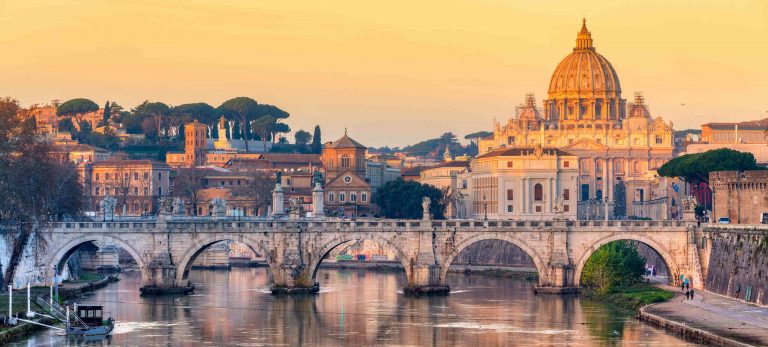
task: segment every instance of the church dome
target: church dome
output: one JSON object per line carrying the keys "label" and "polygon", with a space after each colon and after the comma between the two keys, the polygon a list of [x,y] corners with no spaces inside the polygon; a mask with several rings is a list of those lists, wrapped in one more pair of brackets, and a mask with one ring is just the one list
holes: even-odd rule
{"label": "church dome", "polygon": [[581,30],[577,35],[576,46],[573,51],[560,62],[552,75],[548,91],[550,99],[571,98],[586,98],[602,97],[611,98],[621,96],[621,88],[616,71],[607,59],[595,51],[591,35],[586,26],[584,19]]}

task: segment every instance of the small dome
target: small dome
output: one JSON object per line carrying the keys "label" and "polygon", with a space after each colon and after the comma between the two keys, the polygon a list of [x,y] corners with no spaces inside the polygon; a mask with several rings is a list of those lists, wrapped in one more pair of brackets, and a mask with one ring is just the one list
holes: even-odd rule
{"label": "small dome", "polygon": [[586,27],[584,19],[581,30],[577,35],[576,46],[573,51],[560,62],[552,75],[549,87],[549,99],[567,97],[586,98],[599,97],[620,97],[621,89],[618,75],[610,62],[596,51],[592,44],[591,34]]}

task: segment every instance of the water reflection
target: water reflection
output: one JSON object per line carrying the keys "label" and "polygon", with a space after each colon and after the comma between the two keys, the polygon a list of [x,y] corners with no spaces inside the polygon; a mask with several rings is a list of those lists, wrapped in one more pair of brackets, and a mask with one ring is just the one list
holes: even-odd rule
{"label": "water reflection", "polygon": [[[139,297],[140,275],[123,274],[121,281],[83,298],[82,303],[103,303],[118,321],[112,340],[99,343],[123,346],[158,346],[238,345],[249,346],[282,345],[359,346],[363,345],[476,346],[509,345],[568,345],[583,346],[611,344],[624,345],[647,345],[651,344],[680,345],[685,342],[659,331],[639,324],[630,316],[613,310],[600,303],[585,302],[573,296],[533,295],[530,281],[459,274],[450,274],[448,279],[455,291],[448,297],[408,298],[401,293],[405,275],[401,272],[377,272],[365,270],[320,270],[318,277],[322,290],[319,295],[299,297],[273,296],[268,292],[269,282],[266,269],[234,269],[230,271],[196,270],[190,271],[190,278],[196,285],[196,294],[173,297]],[[47,330],[16,345],[59,346],[66,344],[65,338]]]}

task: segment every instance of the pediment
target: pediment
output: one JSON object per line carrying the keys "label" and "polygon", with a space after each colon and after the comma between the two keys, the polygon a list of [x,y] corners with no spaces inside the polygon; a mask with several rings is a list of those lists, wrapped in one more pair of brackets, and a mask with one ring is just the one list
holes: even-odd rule
{"label": "pediment", "polygon": [[608,147],[591,139],[582,139],[578,141],[561,149],[566,150],[603,150],[608,148]]}
{"label": "pediment", "polygon": [[[365,179],[360,177],[352,171],[348,171],[341,174],[337,177],[326,184],[325,188],[366,188],[371,186]],[[345,182],[345,177],[350,177],[349,182]]]}

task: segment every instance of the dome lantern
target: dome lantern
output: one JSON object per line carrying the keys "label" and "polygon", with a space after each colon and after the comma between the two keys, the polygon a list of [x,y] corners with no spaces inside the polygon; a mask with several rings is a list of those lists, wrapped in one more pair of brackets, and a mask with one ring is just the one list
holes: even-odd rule
{"label": "dome lantern", "polygon": [[586,19],[582,18],[582,26],[580,31],[577,35],[576,44],[574,51],[579,50],[593,50],[593,41],[591,37],[591,33],[588,30],[586,26]]}

